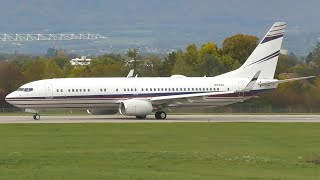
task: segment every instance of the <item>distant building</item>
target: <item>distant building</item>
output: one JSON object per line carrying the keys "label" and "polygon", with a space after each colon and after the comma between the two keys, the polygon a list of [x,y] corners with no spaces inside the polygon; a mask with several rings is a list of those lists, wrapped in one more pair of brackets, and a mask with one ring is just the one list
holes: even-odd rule
{"label": "distant building", "polygon": [[87,59],[86,56],[81,56],[81,58],[77,58],[70,60],[70,64],[74,66],[79,65],[81,66],[90,65],[91,61],[91,59]]}

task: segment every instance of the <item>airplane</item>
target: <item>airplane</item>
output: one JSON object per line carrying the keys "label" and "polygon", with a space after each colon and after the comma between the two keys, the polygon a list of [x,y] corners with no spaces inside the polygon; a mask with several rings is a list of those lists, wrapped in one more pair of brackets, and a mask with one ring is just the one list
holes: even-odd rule
{"label": "airplane", "polygon": [[9,103],[17,107],[25,109],[26,112],[33,113],[34,120],[39,120],[40,116],[39,112],[44,109],[74,109],[87,110],[88,113],[93,115],[114,114],[119,113],[126,116],[134,116],[139,119],[144,119],[154,112],[156,119],[166,119],[167,115],[165,111],[172,108],[208,108],[227,105],[247,100],[274,89],[281,83],[311,78],[312,76],[281,80],[274,79],[274,76],[286,26],[285,22],[276,22],[271,28],[252,53],[242,66],[237,69],[230,72],[213,77],[188,77],[181,75],[173,75],[170,77],[134,77],[131,70],[126,78],[71,78],[49,79],[35,81],[23,85],[15,91],[6,96],[5,100]]}

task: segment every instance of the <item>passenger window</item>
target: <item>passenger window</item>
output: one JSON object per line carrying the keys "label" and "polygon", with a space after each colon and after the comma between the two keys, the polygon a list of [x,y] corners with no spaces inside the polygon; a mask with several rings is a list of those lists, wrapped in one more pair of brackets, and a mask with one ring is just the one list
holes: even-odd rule
{"label": "passenger window", "polygon": [[[63,92],[63,89],[60,89],[60,92]],[[30,89],[29,88],[29,90],[30,90]]]}
{"label": "passenger window", "polygon": [[217,88],[217,91],[219,91],[219,88]]}
{"label": "passenger window", "polygon": [[88,92],[90,92],[90,89],[88,89]]}
{"label": "passenger window", "polygon": [[118,89],[116,89],[116,92],[118,92]]}
{"label": "passenger window", "polygon": [[230,90],[228,87],[228,92]]}
{"label": "passenger window", "polygon": [[167,91],[167,88],[165,88],[165,91]]}
{"label": "passenger window", "polygon": [[190,88],[188,88],[188,91],[190,91]]}
{"label": "passenger window", "polygon": [[165,89],[161,88],[161,92],[162,91]]}
{"label": "passenger window", "polygon": [[82,90],[85,92],[86,92],[86,89]]}
{"label": "passenger window", "polygon": [[[59,92],[59,89],[56,89],[57,92]],[[27,88],[26,87],[26,89],[27,89]]]}
{"label": "passenger window", "polygon": [[76,89],[76,92],[78,92],[78,89]]}
{"label": "passenger window", "polygon": [[157,91],[155,87],[154,90],[155,91]]}
{"label": "passenger window", "polygon": [[106,89],[104,89],[104,92],[106,92]]}
{"label": "passenger window", "polygon": [[210,91],[212,91],[212,88],[210,88]]}
{"label": "passenger window", "polygon": [[82,89],[80,89],[80,92],[82,92]]}
{"label": "passenger window", "polygon": [[186,91],[186,88],[184,88],[184,91]]}
{"label": "passenger window", "polygon": [[152,91],[152,88],[150,88],[150,91]]}
{"label": "passenger window", "polygon": [[70,89],[68,89],[68,92],[70,92]]}
{"label": "passenger window", "polygon": [[180,88],[180,91],[182,91],[182,88]]}
{"label": "passenger window", "polygon": [[144,91],[143,87],[142,89],[141,87],[141,91]]}
{"label": "passenger window", "polygon": [[74,89],[72,89],[72,92],[74,92]]}
{"label": "passenger window", "polygon": [[125,87],[124,89],[124,93],[126,91]]}
{"label": "passenger window", "polygon": [[136,87],[134,90],[137,91]]}

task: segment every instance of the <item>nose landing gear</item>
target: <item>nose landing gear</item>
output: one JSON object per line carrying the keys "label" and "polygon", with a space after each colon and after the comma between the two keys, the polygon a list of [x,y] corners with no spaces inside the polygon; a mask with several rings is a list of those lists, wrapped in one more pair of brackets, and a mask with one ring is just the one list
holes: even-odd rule
{"label": "nose landing gear", "polygon": [[38,114],[34,114],[33,117],[34,120],[40,120],[40,115]]}

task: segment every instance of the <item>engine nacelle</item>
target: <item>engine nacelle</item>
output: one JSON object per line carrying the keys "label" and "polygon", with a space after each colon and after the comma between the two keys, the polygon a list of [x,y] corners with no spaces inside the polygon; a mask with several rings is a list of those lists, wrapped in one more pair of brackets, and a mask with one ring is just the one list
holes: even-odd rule
{"label": "engine nacelle", "polygon": [[148,100],[144,100],[130,99],[131,100],[126,100],[120,103],[119,110],[119,111],[122,115],[131,116],[145,116],[151,114],[153,109],[152,103]]}
{"label": "engine nacelle", "polygon": [[105,109],[89,109],[91,110],[87,110],[88,114],[97,115],[112,115],[117,113],[118,111],[119,110]]}

